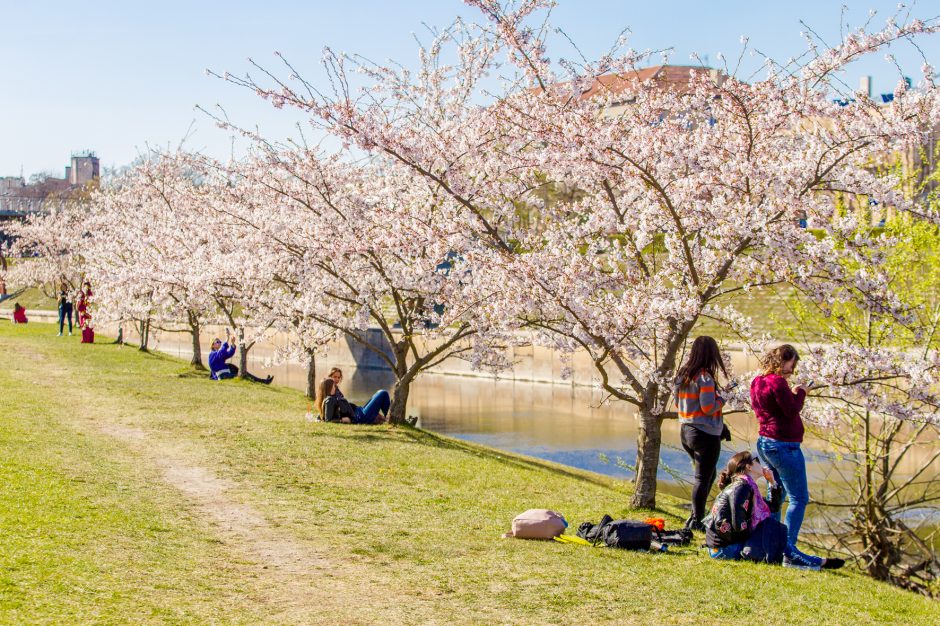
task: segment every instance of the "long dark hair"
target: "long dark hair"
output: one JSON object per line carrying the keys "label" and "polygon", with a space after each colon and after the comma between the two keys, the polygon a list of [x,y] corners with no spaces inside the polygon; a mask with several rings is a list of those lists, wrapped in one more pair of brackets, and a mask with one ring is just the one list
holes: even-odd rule
{"label": "long dark hair", "polygon": [[715,380],[719,368],[728,379],[728,373],[716,340],[709,336],[699,336],[693,341],[687,360],[677,372],[677,379],[680,384],[686,385],[703,370],[709,374]]}
{"label": "long dark hair", "polygon": [[718,485],[719,489],[723,489],[732,482],[736,476],[744,473],[749,465],[753,463],[755,457],[748,451],[742,451],[731,457],[725,469],[720,472],[718,480]]}
{"label": "long dark hair", "polygon": [[318,412],[323,420],[326,418],[323,408],[323,404],[326,398],[335,394],[336,384],[331,378],[324,378],[317,387],[315,401]]}

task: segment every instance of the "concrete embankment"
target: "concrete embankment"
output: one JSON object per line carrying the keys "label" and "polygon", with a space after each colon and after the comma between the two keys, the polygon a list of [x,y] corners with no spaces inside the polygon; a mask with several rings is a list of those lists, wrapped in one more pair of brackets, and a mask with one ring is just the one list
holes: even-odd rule
{"label": "concrete embankment", "polygon": [[[498,373],[474,369],[469,361],[452,358],[430,369],[432,373],[453,376],[463,376],[577,386],[598,386],[599,377],[590,356],[584,350],[570,354],[534,343],[532,334],[519,332],[517,345],[505,347],[512,368]],[[342,340],[331,342],[317,357],[317,362],[333,366],[367,369],[387,369],[385,362],[377,355],[347,336]],[[257,365],[286,359],[298,365],[303,365],[298,359],[283,356],[291,340],[285,332],[268,333],[251,347],[251,361]],[[180,357],[188,357],[192,355],[191,340],[186,331],[152,330],[149,346],[153,349]],[[732,358],[735,371],[744,372],[756,368],[756,360],[739,346],[727,346]],[[201,334],[201,343],[204,356],[208,355],[209,346],[214,336],[224,337],[227,331],[225,326],[208,325]],[[29,311],[30,318],[44,322],[57,322],[57,311]],[[136,330],[132,324],[124,324],[124,341],[135,343],[139,342]],[[118,334],[117,324],[105,324],[97,327],[98,332],[112,336]],[[382,337],[379,328],[366,331],[377,345],[381,345]],[[611,370],[611,380],[619,380],[619,375]],[[9,316],[9,311],[0,310],[0,315]],[[564,374],[567,367],[569,376]]]}

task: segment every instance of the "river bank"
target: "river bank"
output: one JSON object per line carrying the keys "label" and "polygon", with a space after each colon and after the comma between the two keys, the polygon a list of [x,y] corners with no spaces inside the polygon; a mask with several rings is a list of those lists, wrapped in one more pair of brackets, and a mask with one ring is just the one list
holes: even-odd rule
{"label": "river bank", "polygon": [[[686,624],[744,619],[772,623],[834,623],[933,623],[937,604],[848,571],[813,573],[751,564],[714,562],[695,547],[658,555],[499,539],[514,514],[537,505],[559,510],[575,525],[607,514],[638,519],[648,512],[627,509],[629,486],[624,482],[408,428],[360,427],[307,423],[303,418],[305,399],[295,390],[236,382],[212,383],[177,359],[107,344],[81,345],[77,337],[56,338],[48,325],[13,326],[0,321],[0,350],[6,361],[0,376],[0,446],[8,485],[0,494],[3,540],[0,611],[10,622],[214,623],[647,623]],[[661,512],[671,527],[680,522],[682,502],[663,496]]]}

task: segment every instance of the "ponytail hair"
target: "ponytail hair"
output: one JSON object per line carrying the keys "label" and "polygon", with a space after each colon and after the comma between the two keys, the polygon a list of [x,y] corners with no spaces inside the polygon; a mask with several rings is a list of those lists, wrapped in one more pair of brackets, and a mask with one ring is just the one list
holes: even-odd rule
{"label": "ponytail hair", "polygon": [[330,378],[324,378],[317,387],[315,401],[317,410],[322,420],[326,418],[323,408],[323,403],[328,396],[332,396],[335,392],[335,382]]}
{"label": "ponytail hair", "polygon": [[743,451],[735,454],[729,461],[725,469],[720,472],[718,480],[718,485],[719,489],[723,489],[732,482],[735,477],[745,472],[748,466],[753,463],[754,457],[750,451]]}
{"label": "ponytail hair", "polygon": [[784,344],[770,350],[760,358],[760,362],[765,374],[782,374],[782,368],[784,363],[794,359],[798,362],[800,358],[798,353],[795,347],[789,344]]}

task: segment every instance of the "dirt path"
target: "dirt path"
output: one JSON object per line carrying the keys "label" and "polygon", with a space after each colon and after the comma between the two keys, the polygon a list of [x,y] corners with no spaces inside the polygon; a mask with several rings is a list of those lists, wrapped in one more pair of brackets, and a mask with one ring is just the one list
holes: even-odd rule
{"label": "dirt path", "polygon": [[321,552],[297,541],[286,533],[271,526],[259,510],[232,497],[239,487],[236,482],[218,476],[210,469],[193,463],[180,447],[157,441],[142,429],[95,419],[99,431],[122,442],[137,455],[159,469],[163,480],[183,495],[200,518],[205,519],[226,546],[248,562],[251,573],[260,579],[264,595],[259,599],[272,608],[272,619],[276,621],[291,621],[299,619],[307,623],[320,623],[356,620],[346,599],[354,589],[348,589],[343,576],[345,568],[331,561]]}
{"label": "dirt path", "polygon": [[193,441],[173,441],[161,432],[151,432],[126,423],[122,418],[133,399],[116,398],[92,387],[74,384],[76,372],[44,355],[22,353],[21,346],[4,342],[3,349],[11,353],[20,352],[15,361],[17,378],[47,388],[61,397],[66,395],[69,406],[81,407],[66,418],[70,425],[85,432],[106,436],[119,442],[132,458],[153,468],[166,484],[178,490],[182,497],[181,506],[193,512],[222,543],[231,555],[233,564],[243,571],[253,590],[245,600],[253,604],[260,603],[272,623],[335,624],[410,623],[427,621],[427,611],[421,619],[416,617],[412,601],[376,591],[370,581],[375,576],[366,567],[343,561],[340,556],[329,554],[329,549],[300,540],[270,522],[258,506],[246,503],[239,496],[249,491],[236,481],[226,478],[200,460],[199,445]]}

